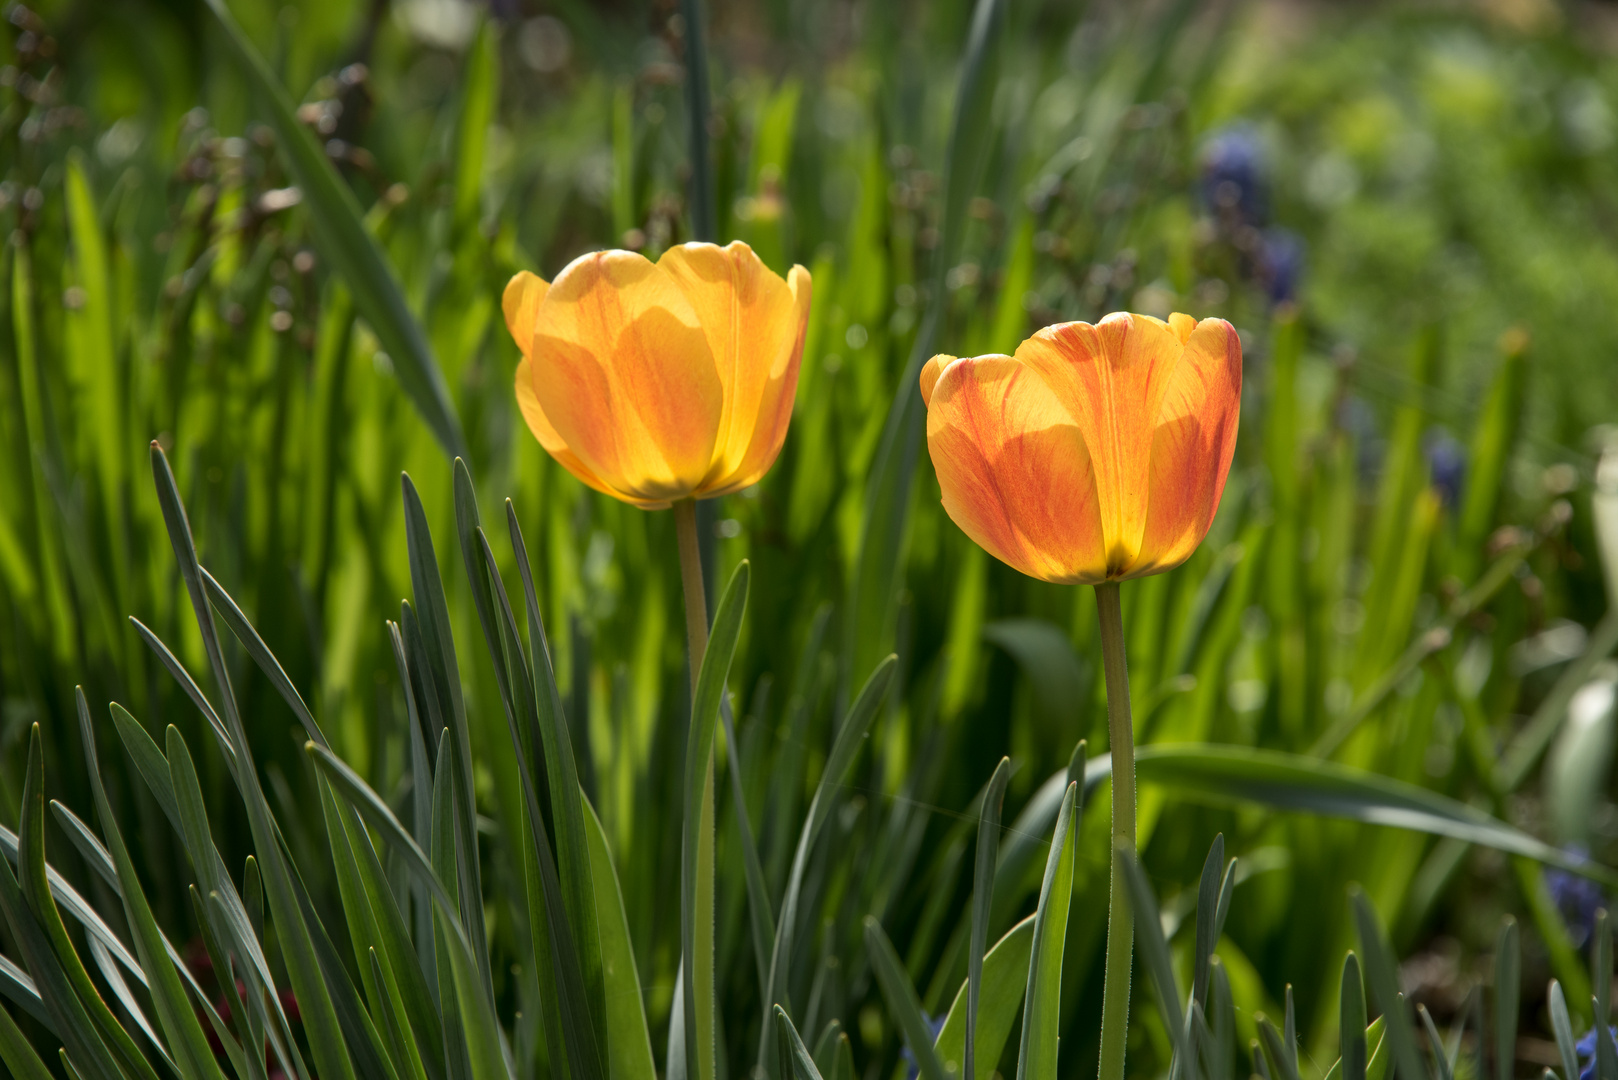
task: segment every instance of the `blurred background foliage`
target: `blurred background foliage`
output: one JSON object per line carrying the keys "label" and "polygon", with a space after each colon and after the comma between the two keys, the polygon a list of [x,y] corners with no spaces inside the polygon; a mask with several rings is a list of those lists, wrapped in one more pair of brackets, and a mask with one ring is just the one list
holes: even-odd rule
{"label": "blurred background foliage", "polygon": [[[1595,527],[1616,498],[1618,371],[1618,9],[1603,3],[1374,4],[1013,1],[960,255],[931,288],[943,222],[941,167],[971,4],[714,0],[708,7],[719,236],[747,240],[773,268],[810,267],[816,295],[792,431],[776,469],[711,514],[713,579],[752,559],[753,596],[734,674],[739,775],[774,896],[848,684],[844,619],[873,455],[923,313],[941,306],[941,350],[1008,353],[1037,326],[1124,310],[1229,318],[1245,341],[1244,427],[1219,520],[1189,564],[1124,590],[1139,741],[1202,740],[1326,754],[1479,804],[1556,843],[1618,862],[1611,774],[1618,527]],[[124,617],[137,616],[198,672],[204,663],[140,453],[155,438],[173,459],[204,563],[244,606],[345,757],[381,792],[403,798],[410,749],[384,621],[410,593],[398,475],[408,469],[441,539],[453,528],[449,461],[324,257],[305,204],[201,0],[41,0],[7,6],[0,94],[0,817],[14,827],[28,725],[43,724],[50,792],[88,817],[71,687],[205,744],[201,719]],[[513,346],[499,316],[499,290],[518,268],[553,276],[576,255],[608,245],[658,252],[690,237],[683,17],[668,0],[301,0],[229,5],[363,206],[444,371],[488,521],[509,494],[527,531],[584,782],[612,843],[656,1041],[665,1032],[678,949],[678,816],[686,682],[672,523],[587,491],[541,453],[512,407]],[[932,1013],[943,1012],[964,972],[972,801],[1003,753],[1015,760],[1005,819],[1012,822],[1082,737],[1105,748],[1093,594],[1027,580],[983,555],[944,516],[925,455],[910,496],[896,639],[901,675],[813,863],[791,992],[804,1036],[840,1018],[864,1069],[895,1069],[899,1045],[865,967],[860,918],[878,915]],[[1525,922],[1525,1030],[1543,1032],[1541,984],[1554,971],[1578,1011],[1594,887],[1450,841],[1257,809],[1191,805],[1147,784],[1141,806],[1145,861],[1172,922],[1218,829],[1246,867],[1222,950],[1246,1024],[1294,983],[1308,1046],[1334,1037],[1338,961],[1352,939],[1345,885],[1361,881],[1395,934],[1407,993],[1448,1018],[1482,978],[1502,910]],[[494,864],[517,796],[497,697],[453,544],[440,539]],[[324,866],[302,731],[244,653],[236,654],[245,721],[299,863]],[[1063,1074],[1093,1073],[1106,873],[1105,824],[1085,822],[1065,977]],[[721,785],[721,996],[727,1041],[748,1048],[758,1023],[734,807]],[[184,857],[119,758],[103,758],[165,926],[190,926]],[[226,864],[241,865],[249,835],[216,753],[198,761]],[[1141,993],[1131,1055],[1141,1072],[1166,1064],[1169,1042]],[[996,935],[1033,906],[1041,857],[997,893]],[[524,911],[499,891],[488,897],[493,947],[520,956]],[[523,971],[495,964],[503,1010],[524,999]],[[52,857],[92,897],[98,887],[63,842]]]}

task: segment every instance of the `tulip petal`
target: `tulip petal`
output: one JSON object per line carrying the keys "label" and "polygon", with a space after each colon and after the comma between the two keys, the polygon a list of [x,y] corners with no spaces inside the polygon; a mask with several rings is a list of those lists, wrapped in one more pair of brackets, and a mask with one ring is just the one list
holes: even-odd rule
{"label": "tulip petal", "polygon": [[1229,323],[1219,319],[1205,319],[1189,335],[1180,363],[1175,367],[1160,404],[1150,457],[1150,502],[1140,553],[1127,576],[1132,577],[1168,570],[1187,559],[1204,538],[1216,512],[1232,460],[1237,435],[1241,388],[1241,353],[1239,337]]}
{"label": "tulip petal", "polygon": [[1175,330],[1158,319],[1115,312],[1095,326],[1076,321],[1044,328],[1019,346],[1015,357],[1037,371],[1070,414],[1091,454],[1109,576],[1125,575],[1139,554],[1147,520],[1151,450],[1159,408],[1184,348]]}
{"label": "tulip petal", "polygon": [[558,275],[538,307],[531,351],[532,384],[540,409],[562,441],[592,473],[622,495],[645,504],[662,503],[694,493],[709,469],[725,397],[708,342],[693,310],[673,277],[641,256],[622,250],[583,255]]}
{"label": "tulip petal", "polygon": [[668,507],[668,502],[645,501],[616,490],[602,480],[569,449],[544,414],[534,390],[532,364],[525,358],[518,363],[515,378],[515,395],[521,414],[538,442],[545,451],[579,480],[594,489],[618,499],[632,503],[644,509],[659,509]]}
{"label": "tulip petal", "polygon": [[710,484],[705,494],[714,497],[743,489],[759,481],[773,465],[784,444],[793,412],[811,301],[811,279],[807,269],[795,264],[787,278],[796,313],[796,328],[792,339],[790,361],[782,377],[766,381],[745,453],[731,472]]}
{"label": "tulip petal", "polygon": [[710,497],[737,490],[758,480],[774,461],[784,441],[795,394],[810,297],[809,274],[800,266],[793,269],[787,282],[770,270],[744,242],[736,241],[722,247],[707,243],[688,243],[667,250],[657,264],[679,285],[705,332],[724,396],[710,467],[697,494]]}
{"label": "tulip petal", "polygon": [[521,352],[526,356],[530,349],[538,310],[550,287],[543,279],[528,271],[519,271],[508,283],[502,297],[503,312],[508,329]]}
{"label": "tulip petal", "polygon": [[937,383],[946,367],[959,358],[945,354],[939,354],[930,358],[921,370],[920,377],[920,390],[925,407],[930,407],[932,396]]}
{"label": "tulip petal", "polygon": [[1034,370],[1007,356],[986,356],[948,362],[930,389],[927,426],[929,450],[937,472],[947,513],[972,539],[1002,561],[1031,576],[1058,583],[1096,582],[1107,577],[1106,551],[1089,453],[1079,428]]}

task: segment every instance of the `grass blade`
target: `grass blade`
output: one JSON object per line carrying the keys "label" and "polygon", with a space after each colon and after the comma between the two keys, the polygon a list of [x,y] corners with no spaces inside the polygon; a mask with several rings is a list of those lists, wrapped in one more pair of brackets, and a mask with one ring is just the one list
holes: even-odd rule
{"label": "grass blade", "polygon": [[[985,955],[981,982],[984,1004],[976,1022],[975,1041],[981,1054],[974,1075],[986,1079],[993,1076],[1005,1044],[1015,1023],[1028,980],[1035,932],[1035,916],[1029,916],[1010,929]],[[947,1072],[960,1077],[967,1076],[962,1067],[965,1043],[968,983],[963,981],[933,1043],[935,1054]]]}
{"label": "grass blade", "polygon": [[366,228],[358,202],[308,128],[297,119],[295,106],[280,83],[221,0],[207,1],[259,105],[262,117],[275,132],[288,170],[295,179],[314,224],[309,235],[346,285],[359,314],[367,321],[388,355],[402,387],[450,458],[467,453],[461,425],[425,332],[413,313],[380,245]]}
{"label": "grass blade", "polygon": [[[485,1080],[485,1074],[497,1078],[504,1072],[503,1062],[497,1070],[493,1063],[498,1057],[499,1035],[492,1000],[484,993],[468,941],[461,926],[455,901],[446,889],[437,870],[380,797],[351,768],[329,750],[310,741],[304,746],[326,779],[395,850],[405,857],[406,866],[428,889],[445,932],[442,937],[454,984],[452,991],[471,1036],[473,1080]],[[454,1031],[446,1014],[445,1023],[446,1036]],[[446,817],[454,811],[446,806]]]}
{"label": "grass blade", "polygon": [[[544,830],[543,813],[530,762],[542,742],[555,832],[555,864],[548,846],[531,839],[535,857],[554,867],[540,869],[545,882],[556,878],[556,888],[545,889],[546,920],[555,927],[549,952],[564,968],[560,985],[571,989],[577,981],[578,1002],[565,1004],[571,1039],[591,1041],[589,1046],[570,1044],[569,1059],[590,1075],[596,1075],[610,1052],[604,1027],[605,1005],[597,908],[580,785],[568,732],[556,721],[561,709],[545,710],[540,702],[553,705],[559,701],[547,658],[543,671],[546,685],[538,691],[530,680],[529,664],[493,552],[479,523],[474,489],[466,465],[457,458],[454,471],[456,518],[468,576],[495,670],[515,754],[531,830]],[[513,546],[521,548],[521,534],[513,531]],[[514,512],[508,509],[508,524],[515,525]]]}
{"label": "grass blade", "polygon": [[1596,1037],[1596,1049],[1595,1060],[1597,1080],[1615,1080],[1618,1076],[1618,1049],[1615,1045],[1610,1026],[1599,1024],[1593,1029]]}
{"label": "grass blade", "polygon": [[737,566],[716,609],[694,692],[686,750],[681,858],[681,933],[683,968],[682,994],[687,1007],[684,1016],[688,1076],[693,1080],[714,1080],[714,1011],[716,1007],[713,937],[714,918],[713,747],[720,701],[731,666],[749,591],[750,567],[745,559]]}
{"label": "grass blade", "polygon": [[977,0],[971,21],[943,171],[944,198],[940,224],[940,245],[933,258],[928,295],[934,298],[924,316],[899,381],[866,482],[862,532],[846,610],[838,699],[840,708],[857,678],[890,649],[902,580],[899,568],[911,502],[910,493],[925,420],[918,382],[921,367],[934,350],[946,303],[945,274],[954,264],[965,237],[968,208],[990,156],[987,145],[994,131],[990,112],[998,83],[999,55],[1006,19],[1005,0]]}
{"label": "grass blade", "polygon": [[[194,883],[187,890],[205,950],[215,971],[229,973],[229,978],[220,980],[224,987],[223,1003],[234,1017],[243,1017],[247,1045],[264,1045],[262,1016],[264,1011],[262,1002],[254,1001],[254,1011],[249,1012],[239,991],[230,952],[221,946],[219,934],[215,933],[214,924],[217,920],[208,909],[208,904]],[[254,1080],[267,1080],[268,1057],[256,1054],[248,1056],[222,1023],[215,1024],[215,1033],[225,1048],[239,1075]],[[210,1014],[210,1024],[215,1020]]]}
{"label": "grass blade", "polygon": [[1277,1080],[1299,1080],[1295,1059],[1295,1049],[1291,1054],[1282,1034],[1278,1032],[1268,1018],[1260,1014],[1256,1019],[1263,1046]]}
{"label": "grass blade", "polygon": [[[213,842],[200,785],[187,745],[178,729],[171,724],[166,732],[168,773],[147,779],[167,784],[157,801],[174,807],[173,822],[205,892],[218,898],[223,920],[230,925],[225,932],[238,944],[238,953],[252,964],[257,982],[270,993],[251,997],[253,1013],[263,1020],[278,1056],[291,1067],[298,1060],[295,1040],[286,1012],[275,992],[274,977],[261,945],[262,936],[248,916],[246,907],[235,889]],[[151,742],[132,716],[122,722],[131,729],[128,741],[140,746],[141,739]],[[165,761],[153,744],[142,755]],[[294,1070],[306,1075],[301,1065]]]}
{"label": "grass blade", "polygon": [[412,873],[427,887],[435,903],[453,916],[458,926],[456,906],[427,856],[403,827],[383,800],[344,762],[329,749],[310,742],[304,747],[328,781],[359,813],[369,826],[377,831],[405,860]]}
{"label": "grass blade", "polygon": [[1365,974],[1374,1000],[1385,1022],[1386,1037],[1390,1044],[1391,1061],[1400,1076],[1408,1080],[1425,1080],[1426,1074],[1416,1050],[1413,1028],[1402,995],[1398,992],[1396,970],[1378,918],[1367,896],[1356,887],[1351,890],[1351,901],[1364,956]]}
{"label": "grass blade", "polygon": [[162,514],[220,694],[223,715],[239,764],[235,777],[242,796],[254,845],[261,861],[269,905],[276,922],[282,956],[299,1005],[315,1067],[322,1080],[356,1080],[345,1042],[306,927],[276,837],[277,830],[255,768],[247,767],[253,756],[236,704],[229,673],[206,594],[190,526],[168,461],[157,442],[151,443],[152,470]]}
{"label": "grass blade", "polygon": [[1227,865],[1221,885],[1215,910],[1215,916],[1210,936],[1215,948],[1223,933],[1223,929],[1228,915],[1236,881],[1237,860],[1232,858]]}
{"label": "grass blade", "polygon": [[199,686],[168,647],[148,628],[136,618],[130,617],[131,623],[209,723],[228,766],[234,775],[236,761],[234,748],[229,733],[220,717]]}
{"label": "grass blade", "polygon": [[1495,975],[1495,1031],[1496,1075],[1499,1080],[1513,1080],[1521,986],[1521,957],[1518,930],[1515,919],[1507,916],[1504,921],[1497,942],[1494,971]]}
{"label": "grass blade", "polygon": [[1220,927],[1216,927],[1216,922],[1222,924],[1220,908],[1222,880],[1221,876],[1224,865],[1224,842],[1222,833],[1216,836],[1205,861],[1199,884],[1195,932],[1195,953],[1193,959],[1193,1000],[1205,1003],[1207,999],[1208,961],[1217,945]]}
{"label": "grass blade", "polygon": [[1610,995],[1612,964],[1612,949],[1610,917],[1606,908],[1597,909],[1594,922],[1592,947],[1593,981],[1597,1008],[1595,1022],[1598,1026],[1611,1024]]}
{"label": "grass blade", "polygon": [[[858,751],[895,674],[897,657],[890,654],[872,673],[849,710],[838,732],[810,805],[799,839],[777,923],[765,1001],[768,1007],[779,1002],[779,990],[788,984],[788,967],[792,953],[798,902],[810,853],[826,819],[831,813],[835,790],[842,782]],[[773,1009],[766,1013],[757,1060],[759,1070],[764,1070],[772,1044]]]}
{"label": "grass blade", "polygon": [[775,1011],[780,1049],[780,1070],[783,1080],[822,1080],[822,1076],[791,1020],[783,1008],[777,1005]]}
{"label": "grass blade", "polygon": [[[1399,780],[1321,760],[1254,748],[1204,744],[1143,746],[1136,754],[1138,780],[1165,786],[1180,797],[1194,797],[1220,804],[1251,803],[1452,837],[1539,861],[1617,888],[1618,872],[1587,860],[1572,857],[1475,808]],[[1104,758],[1090,763],[1086,771],[1086,792],[1110,774],[1110,761]]]}
{"label": "grass blade", "polygon": [[[46,871],[52,897],[57,904],[83,926],[89,938],[98,943],[145,986],[146,977],[134,956],[106,923],[102,917],[54,867],[47,864]],[[61,805],[53,800],[51,807],[71,839],[77,840],[76,829],[89,829]],[[0,847],[13,862],[20,860],[20,843],[17,835],[0,825]],[[87,861],[116,888],[116,871],[108,863],[87,854]],[[85,849],[83,843],[75,843],[82,853]]]}
{"label": "grass blade", "polygon": [[873,916],[867,916],[864,921],[866,943],[873,971],[881,988],[890,1013],[897,1023],[917,1062],[920,1076],[924,1080],[947,1080],[946,1074],[935,1050],[932,1035],[923,1017],[919,998],[902,964],[886,934]]}
{"label": "grass blade", "polygon": [[1210,961],[1210,974],[1211,1036],[1207,1061],[1210,1080],[1234,1080],[1235,1016],[1229,977],[1222,961],[1215,954]]}
{"label": "grass blade", "polygon": [[[382,925],[387,912],[379,913],[375,908],[392,902],[392,895],[384,883],[380,897],[362,880],[361,855],[357,849],[364,829],[351,830],[347,821],[355,811],[336,800],[328,783],[316,774],[327,838],[335,870],[340,903],[356,965],[371,1004],[372,1022],[378,1021],[378,1052],[390,1058],[394,1073],[413,1073],[419,1066],[420,1053],[413,1044],[407,1049],[393,1041],[390,1020],[389,992],[370,969],[379,945],[384,948]],[[438,1018],[429,1007],[419,1018],[425,1026],[424,1039],[438,1033]],[[404,960],[420,979],[413,951],[405,949]],[[392,913],[402,932],[402,919],[395,908]]]}
{"label": "grass blade", "polygon": [[[598,1039],[594,1017],[605,1012],[605,1006],[593,1007],[591,1002],[600,998],[599,987],[600,944],[592,882],[578,882],[579,875],[590,875],[588,861],[582,866],[561,866],[573,888],[566,894],[547,833],[532,770],[526,766],[517,769],[524,798],[523,829],[528,846],[523,856],[538,878],[528,881],[530,914],[537,935],[544,934],[547,945],[535,952],[550,958],[559,1009],[555,1018],[561,1027],[570,1062],[585,1077],[603,1076],[602,1060],[609,1051]],[[490,642],[496,664],[507,663],[506,679],[527,677],[521,670],[521,647],[516,635],[514,620],[502,589],[503,636]],[[515,754],[526,760],[534,740],[523,740],[517,708],[507,683],[503,688],[506,716]],[[576,804],[570,811],[554,805],[559,845],[567,842],[568,824],[582,813]],[[493,557],[480,528],[474,528],[471,541],[481,546],[490,577],[497,577]],[[552,777],[551,793],[568,792],[583,795],[576,779],[570,784]],[[523,701],[534,701],[531,691],[523,690]],[[524,717],[531,726],[534,721],[524,705]],[[580,936],[573,928],[582,924],[586,932]],[[560,755],[547,754],[547,763]],[[571,894],[576,907],[567,906]],[[479,605],[493,601],[480,598]]]}
{"label": "grass blade", "polygon": [[406,1033],[408,1029],[402,1000],[397,991],[397,986],[383,969],[377,951],[373,948],[368,951],[368,968],[370,979],[379,989],[381,995],[376,1010],[382,1025],[382,1030],[394,1052],[395,1058],[409,1068],[405,1075],[414,1080],[427,1080],[424,1061],[415,1046],[413,1037]]}
{"label": "grass blade", "polygon": [[169,946],[156,924],[102,784],[89,708],[80,688],[75,693],[86,766],[110,854],[118,872],[126,919],[133,934],[136,954],[147,977],[155,1009],[176,1066],[184,1080],[224,1080],[174,965],[169,962]]}
{"label": "grass blade", "polygon": [[1293,1073],[1298,1073],[1296,1016],[1293,997],[1293,986],[1289,982],[1285,988],[1285,1011],[1283,1033],[1283,1044],[1290,1068]]}
{"label": "grass blade", "polygon": [[[73,945],[52,896],[47,869],[44,832],[45,816],[43,747],[38,723],[31,725],[19,833],[17,877],[21,890],[58,961],[59,969],[83,1005],[97,1033],[127,1075],[142,1080],[156,1080],[157,1075],[136,1044],[105,1003]],[[153,1041],[166,1061],[168,1056],[160,1041]]]}
{"label": "grass blade", "polygon": [[1061,1027],[1060,999],[1067,926],[1072,899],[1078,828],[1082,815],[1079,783],[1070,783],[1059,813],[1035,917],[1027,982],[1021,1042],[1018,1058],[1017,1080],[1027,1080],[1056,1075]]}
{"label": "grass blade", "polygon": [[767,996],[769,975],[768,969],[770,948],[774,935],[774,918],[769,898],[769,893],[747,809],[741,770],[741,747],[736,738],[728,695],[721,703],[720,717],[728,750],[727,763],[741,844],[748,901],[749,919],[761,996]]}
{"label": "grass blade", "polygon": [[364,893],[374,924],[373,938],[379,942],[378,961],[390,985],[389,994],[396,999],[406,1021],[404,1030],[413,1033],[420,1046],[411,1056],[419,1056],[430,1080],[442,1080],[443,1044],[440,1019],[432,1003],[429,983],[421,970],[402,913],[370,838],[356,812],[350,806],[340,821],[349,851],[353,852],[358,882]]}
{"label": "grass blade", "polygon": [[[53,951],[50,939],[29,905],[8,861],[0,860],[0,910],[11,930],[12,939],[33,979],[36,990],[51,1021],[50,1026],[85,1064],[84,1080],[124,1080],[124,1075],[113,1053],[103,1042],[85,1005],[78,996],[67,973]],[[27,861],[19,859],[20,868]]]}
{"label": "grass blade", "polygon": [[[1151,973],[1163,1021],[1175,1046],[1175,1053],[1183,1070],[1194,1067],[1185,1038],[1185,1018],[1156,903],[1143,870],[1131,850],[1120,848],[1114,852],[1115,866],[1124,877],[1138,928],[1138,941],[1147,970]],[[1297,1080],[1294,1076],[1283,1080]]]}
{"label": "grass blade", "polygon": [[584,807],[600,933],[605,1006],[604,1027],[607,1035],[608,1075],[614,1080],[656,1080],[656,1071],[634,951],[618,881],[602,825],[581,791],[579,797]]}
{"label": "grass blade", "polygon": [[[399,1076],[383,1045],[382,1040],[318,914],[300,876],[294,871],[291,877],[318,960],[332,999],[337,1018],[353,1058],[355,1069],[362,1080],[399,1080]],[[485,1075],[477,1080],[506,1080],[503,1067]]]}
{"label": "grass blade", "polygon": [[1424,1004],[1417,1004],[1417,1012],[1423,1023],[1428,1040],[1430,1053],[1433,1060],[1434,1074],[1439,1080],[1453,1080],[1453,1072],[1445,1048],[1444,1042],[1430,1013]]}
{"label": "grass blade", "polygon": [[[409,604],[401,603],[401,623],[389,623],[389,632],[402,694],[405,701],[411,764],[413,837],[418,846],[429,843],[431,822],[428,795],[433,785],[433,776],[425,741],[425,721],[421,714],[401,628],[405,619],[412,617]],[[410,884],[418,963],[428,987],[437,986],[436,955],[431,946],[432,903],[424,886],[417,880]]]}
{"label": "grass blade", "polygon": [[16,1080],[53,1080],[50,1072],[29,1043],[8,1012],[0,1008],[0,1058]]}
{"label": "grass blade", "polygon": [[995,770],[980,808],[976,849],[967,981],[967,1003],[963,1076],[976,1077],[976,1030],[981,991],[983,957],[987,947],[988,920],[992,904],[993,884],[999,844],[1000,818],[1005,788],[1010,776],[1010,759],[1003,757]]}
{"label": "grass blade", "polygon": [[1580,1072],[1575,1038],[1562,987],[1557,980],[1552,979],[1549,984],[1547,996],[1547,1006],[1556,1043],[1564,1070],[1564,1076],[1577,1079]]}
{"label": "grass blade", "polygon": [[[459,897],[460,920],[479,968],[492,994],[492,978],[488,968],[488,943],[481,896],[481,868],[478,850],[470,736],[460,684],[460,673],[443,584],[426,515],[417,490],[408,475],[401,476],[410,577],[419,617],[419,628],[427,662],[423,675],[428,676],[428,694],[436,696],[438,707],[435,719],[451,732],[449,759],[457,849],[462,853],[455,866]],[[445,764],[435,759],[435,772]],[[431,731],[436,739],[438,726]]]}
{"label": "grass blade", "polygon": [[309,738],[323,745],[326,740],[311,712],[280,663],[237,604],[205,568],[200,571],[212,606],[291,709],[302,725]]}
{"label": "grass blade", "polygon": [[1366,1007],[1358,957],[1351,951],[1346,954],[1342,975],[1340,1001],[1339,1031],[1341,1080],[1365,1080],[1367,1064],[1366,1019]]}

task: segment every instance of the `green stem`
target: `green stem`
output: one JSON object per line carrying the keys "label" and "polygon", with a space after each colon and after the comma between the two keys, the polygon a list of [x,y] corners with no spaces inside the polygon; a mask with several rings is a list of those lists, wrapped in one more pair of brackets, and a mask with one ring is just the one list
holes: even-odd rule
{"label": "green stem", "polygon": [[690,683],[693,695],[708,639],[708,625],[703,571],[697,525],[696,500],[684,499],[673,504],[680,559],[688,638]]}
{"label": "green stem", "polygon": [[[1108,705],[1109,745],[1113,768],[1111,781],[1112,847],[1133,853],[1136,834],[1136,794],[1132,721],[1119,583],[1105,582],[1095,585]],[[1104,983],[1099,1080],[1123,1080],[1124,1073],[1131,975],[1133,920],[1125,885],[1114,861],[1111,874]]]}
{"label": "green stem", "polygon": [[[697,921],[689,938],[682,934],[682,987],[687,1067],[686,1074],[690,1080],[711,1080],[715,1076],[714,1013],[714,928],[711,922],[714,896],[713,855],[715,836],[715,771],[711,748],[704,776],[698,835],[697,879],[693,914]],[[680,560],[687,627],[691,696],[694,708],[698,678],[708,643],[708,621],[696,502],[689,498],[673,503]]]}

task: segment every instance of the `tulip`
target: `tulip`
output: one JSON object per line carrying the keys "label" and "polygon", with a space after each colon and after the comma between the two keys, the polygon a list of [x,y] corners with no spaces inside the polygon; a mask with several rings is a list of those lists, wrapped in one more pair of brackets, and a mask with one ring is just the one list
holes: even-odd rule
{"label": "tulip", "polygon": [[933,357],[920,373],[929,447],[948,514],[978,545],[1025,574],[1058,584],[1116,581],[1162,572],[1182,563],[1202,541],[1217,509],[1234,451],[1240,402],[1241,354],[1239,337],[1227,321],[1175,314],[1168,321],[1118,312],[1093,325],[1075,321],[1045,328],[1020,344],[1014,356]]}
{"label": "tulip", "polygon": [[1107,698],[1113,847],[1116,854],[1110,892],[1099,1055],[1101,1080],[1124,1080],[1133,922],[1122,873],[1123,862],[1134,858],[1136,826],[1133,737],[1119,581],[1169,570],[1186,560],[1203,539],[1215,514],[1232,459],[1239,416],[1241,365],[1240,339],[1225,321],[1174,314],[1168,321],[1116,312],[1095,325],[1074,322],[1048,327],[1021,343],[1014,356],[933,357],[920,373],[929,445],[947,513],[978,545],[1027,575],[1058,583],[1095,585]]}
{"label": "tulip", "polygon": [[745,243],[723,246],[693,243],[670,248],[655,264],[637,253],[614,250],[588,254],[573,261],[550,283],[527,271],[512,277],[502,300],[507,326],[523,354],[516,373],[516,397],[525,420],[542,447],[579,480],[599,491],[645,509],[665,508],[681,500],[711,498],[741,490],[762,478],[780,453],[792,411],[811,295],[809,272],[795,265],[784,280],[768,269]]}

